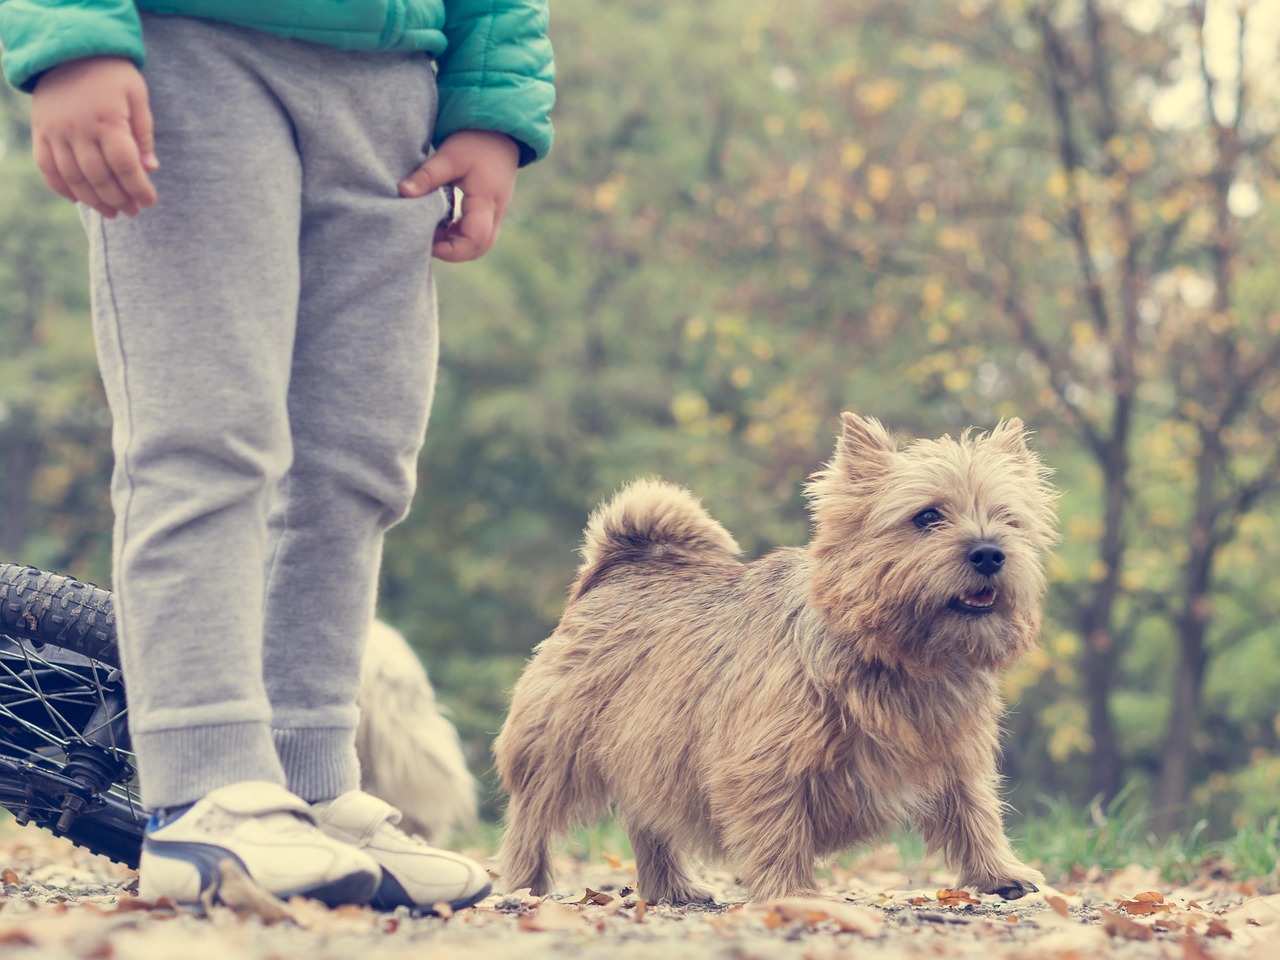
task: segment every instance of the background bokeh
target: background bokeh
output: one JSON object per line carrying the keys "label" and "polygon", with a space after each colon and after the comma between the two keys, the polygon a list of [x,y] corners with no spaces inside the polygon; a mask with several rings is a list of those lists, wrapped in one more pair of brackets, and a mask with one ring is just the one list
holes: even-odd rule
{"label": "background bokeh", "polygon": [[[464,733],[475,771],[484,776],[508,691],[532,647],[552,629],[574,570],[580,530],[593,504],[634,475],[663,475],[691,486],[753,556],[808,536],[800,483],[829,456],[841,409],[875,415],[905,435],[934,435],[1021,415],[1065,490],[1042,647],[1010,675],[1005,770],[1019,811],[1127,797],[1149,813],[1152,829],[1228,831],[1275,813],[1280,785],[1280,513],[1280,300],[1280,145],[1277,3],[1048,0],[695,0],[555,0],[552,14],[559,69],[556,150],[524,174],[497,249],[480,263],[439,269],[444,337],[441,376],[414,515],[391,535],[383,573],[382,614],[411,636]],[[74,209],[44,188],[30,159],[24,97],[0,91],[0,555],[109,583],[109,423],[91,351],[82,235]]]}

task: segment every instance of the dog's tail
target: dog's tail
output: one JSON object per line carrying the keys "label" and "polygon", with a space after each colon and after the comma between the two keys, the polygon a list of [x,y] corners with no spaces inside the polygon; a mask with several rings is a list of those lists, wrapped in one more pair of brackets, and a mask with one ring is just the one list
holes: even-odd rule
{"label": "dog's tail", "polygon": [[362,663],[359,703],[361,711],[356,740],[363,789],[402,810],[401,828],[441,843],[450,832],[472,826],[477,818],[477,783],[469,771],[458,732],[440,708],[423,665],[402,635],[383,621],[372,622]]}
{"label": "dog's tail", "polygon": [[577,599],[593,588],[607,571],[617,565],[656,560],[683,562],[732,562],[741,552],[740,547],[724,527],[710,516],[697,499],[683,487],[659,480],[637,480],[629,484],[593,513],[586,528],[581,552],[583,560],[570,599]]}

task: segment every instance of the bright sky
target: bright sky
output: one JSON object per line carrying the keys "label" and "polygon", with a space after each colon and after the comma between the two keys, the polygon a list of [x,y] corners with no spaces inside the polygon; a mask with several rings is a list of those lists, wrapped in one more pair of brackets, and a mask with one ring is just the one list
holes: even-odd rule
{"label": "bright sky", "polygon": [[[1217,112],[1220,119],[1230,121],[1235,97],[1238,50],[1238,8],[1247,9],[1247,27],[1245,39],[1246,76],[1255,87],[1275,89],[1280,79],[1280,0],[1208,0],[1206,8],[1205,41],[1210,72],[1217,82]],[[1199,123],[1203,117],[1203,91],[1194,33],[1189,28],[1182,78],[1153,101],[1153,118],[1160,126],[1175,127]],[[1169,8],[1188,11],[1191,0],[1114,0],[1123,14],[1137,29],[1150,29]]]}

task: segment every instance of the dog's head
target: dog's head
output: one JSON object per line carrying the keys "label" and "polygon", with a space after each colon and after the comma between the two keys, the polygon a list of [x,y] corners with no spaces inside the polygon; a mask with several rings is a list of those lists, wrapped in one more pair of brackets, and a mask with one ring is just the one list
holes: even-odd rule
{"label": "dog's head", "polygon": [[834,458],[808,485],[816,527],[811,549],[816,559],[813,594],[831,629],[855,645],[860,656],[897,666],[943,667],[960,659],[982,669],[1007,665],[1037,640],[1045,585],[1044,554],[1056,538],[1050,471],[1028,446],[1022,421],[1011,418],[984,435],[968,430],[957,439],[916,440],[900,450],[880,422],[846,413]]}

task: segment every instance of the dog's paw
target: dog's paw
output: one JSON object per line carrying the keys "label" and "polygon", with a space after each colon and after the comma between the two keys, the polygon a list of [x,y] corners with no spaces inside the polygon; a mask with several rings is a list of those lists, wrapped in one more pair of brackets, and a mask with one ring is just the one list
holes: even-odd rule
{"label": "dog's paw", "polygon": [[1039,887],[1034,883],[1030,881],[1011,880],[1005,885],[981,892],[996,894],[1006,900],[1017,900],[1031,893],[1039,892]]}
{"label": "dog's paw", "polygon": [[1038,871],[1021,863],[1013,862],[1003,869],[975,876],[971,874],[962,876],[959,881],[959,886],[963,889],[976,889],[979,893],[997,895],[1006,900],[1014,900],[1039,891],[1039,884],[1044,883],[1044,876]]}
{"label": "dog's paw", "polygon": [[666,895],[656,899],[660,902],[667,902],[675,906],[687,906],[692,905],[711,906],[716,904],[715,896],[710,888],[698,885],[664,891]]}

